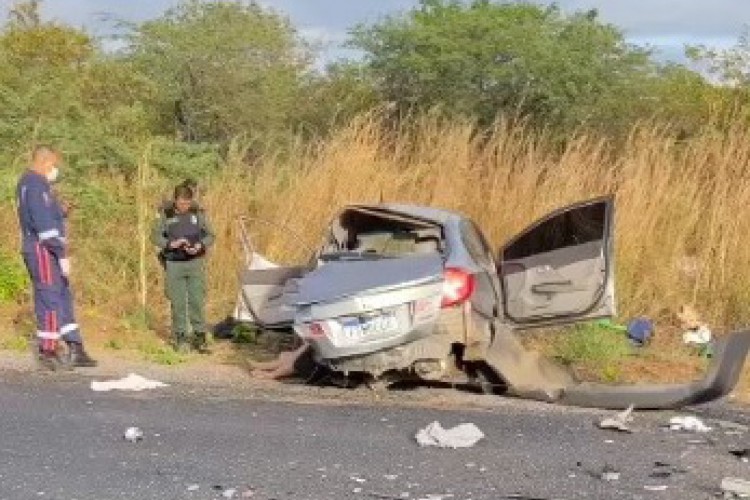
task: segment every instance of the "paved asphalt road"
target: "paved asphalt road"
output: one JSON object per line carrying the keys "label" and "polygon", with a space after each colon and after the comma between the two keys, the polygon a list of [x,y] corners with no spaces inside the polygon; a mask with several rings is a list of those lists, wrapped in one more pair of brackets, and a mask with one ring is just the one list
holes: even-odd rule
{"label": "paved asphalt road", "polygon": [[[718,428],[707,435],[682,434],[659,428],[671,415],[664,413],[637,414],[632,435],[599,430],[593,424],[602,412],[583,410],[562,410],[541,404],[502,400],[484,409],[439,409],[340,402],[320,404],[281,402],[236,391],[174,386],[145,393],[93,393],[84,377],[0,372],[0,499],[104,500],[109,499],[219,499],[227,489],[236,488],[235,498],[272,499],[424,499],[437,500],[525,498],[608,499],[630,498],[713,499],[723,476],[750,477],[750,464],[742,463],[726,451],[732,445],[749,445],[745,434],[732,434]],[[434,420],[446,426],[473,421],[487,436],[473,448],[454,450],[417,447],[413,434]],[[670,477],[650,477],[658,460],[685,470]],[[134,444],[122,439],[125,429],[134,425],[144,430],[145,440]],[[606,462],[621,473],[619,481],[605,482],[597,476]],[[668,486],[665,491],[648,491],[644,486]],[[414,397],[404,392],[405,403]]]}

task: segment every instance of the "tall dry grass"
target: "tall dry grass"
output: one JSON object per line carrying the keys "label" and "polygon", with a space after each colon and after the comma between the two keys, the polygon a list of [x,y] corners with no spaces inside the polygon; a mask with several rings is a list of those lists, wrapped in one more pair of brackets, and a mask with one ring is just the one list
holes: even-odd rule
{"label": "tall dry grass", "polygon": [[[678,141],[661,127],[647,123],[634,128],[624,144],[614,146],[600,138],[583,135],[572,137],[562,149],[552,147],[549,138],[520,126],[500,122],[491,135],[478,135],[471,124],[427,119],[395,133],[386,133],[377,118],[365,117],[325,142],[297,152],[294,162],[265,161],[250,171],[233,161],[223,176],[214,180],[206,200],[224,236],[234,236],[228,225],[231,217],[247,212],[290,228],[287,232],[256,226],[257,240],[272,257],[286,261],[302,260],[319,241],[322,228],[341,205],[354,202],[409,202],[455,209],[473,217],[497,246],[545,213],[567,203],[610,193],[616,196],[616,246],[619,305],[623,317],[642,314],[664,320],[682,304],[694,304],[715,326],[730,327],[750,323],[750,248],[744,241],[750,227],[750,127],[739,125],[721,134],[709,129],[689,140]],[[213,265],[216,289],[226,296],[233,294],[232,275],[225,273],[224,263],[237,261],[230,244],[216,250]]]}
{"label": "tall dry grass", "polygon": [[[364,116],[323,142],[298,146],[289,155],[263,158],[248,166],[241,143],[232,145],[223,172],[206,180],[202,199],[218,236],[210,258],[210,313],[216,320],[231,312],[237,288],[237,271],[241,261],[237,217],[245,214],[280,224],[284,231],[260,223],[250,226],[255,241],[267,255],[282,262],[304,261],[321,238],[321,230],[339,207],[350,202],[410,202],[458,210],[474,218],[497,246],[537,218],[560,205],[613,192],[616,196],[616,246],[619,305],[623,317],[643,314],[660,319],[683,303],[693,303],[716,326],[728,327],[750,323],[750,248],[743,239],[750,231],[750,127],[740,125],[720,134],[709,129],[688,140],[678,141],[656,125],[635,126],[625,143],[615,146],[590,134],[571,137],[564,146],[553,146],[549,138],[517,124],[501,123],[489,134],[479,135],[471,124],[426,118],[395,131],[386,129],[376,116]],[[112,329],[124,327],[118,321],[139,309],[145,280],[148,309],[166,322],[161,271],[152,251],[143,260],[140,249],[144,229],[137,221],[144,200],[152,200],[154,210],[161,197],[169,193],[169,183],[152,175],[139,184],[113,177],[100,177],[92,181],[107,204],[84,205],[72,218],[75,261],[74,277],[80,303],[91,319],[106,320]],[[1,211],[0,222],[7,237],[1,246],[15,241],[15,224],[7,210]]]}

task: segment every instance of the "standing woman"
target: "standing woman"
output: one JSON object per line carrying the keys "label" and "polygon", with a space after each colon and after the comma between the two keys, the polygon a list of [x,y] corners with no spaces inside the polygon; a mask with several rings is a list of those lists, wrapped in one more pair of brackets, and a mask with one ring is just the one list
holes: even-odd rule
{"label": "standing woman", "polygon": [[187,352],[191,347],[202,353],[208,353],[205,317],[206,283],[205,256],[207,249],[214,243],[214,234],[209,224],[204,210],[196,203],[193,188],[183,182],[175,188],[172,203],[161,212],[154,226],[152,233],[152,241],[160,250],[160,257],[165,264],[166,276],[166,294],[171,303],[171,316],[173,341],[176,351]]}

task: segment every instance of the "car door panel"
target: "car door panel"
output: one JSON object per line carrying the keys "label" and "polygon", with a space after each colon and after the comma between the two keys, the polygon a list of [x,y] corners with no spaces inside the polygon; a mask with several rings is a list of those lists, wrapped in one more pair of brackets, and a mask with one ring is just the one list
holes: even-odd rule
{"label": "car door panel", "polygon": [[503,248],[500,259],[500,277],[502,285],[504,314],[507,320],[519,327],[570,323],[582,320],[611,316],[615,313],[612,255],[612,239],[613,199],[603,198],[577,204],[552,213],[527,229]]}
{"label": "car door panel", "polygon": [[281,327],[290,326],[293,322],[296,309],[294,305],[297,292],[297,280],[306,272],[304,267],[279,267],[270,269],[246,269],[241,274],[241,290],[238,308],[239,315],[243,315],[247,321],[266,327]]}
{"label": "car door panel", "polygon": [[[530,257],[516,267],[517,272],[505,273],[504,277],[507,284],[506,311],[512,317],[555,315],[564,310],[570,314],[579,314],[587,311],[602,293],[606,270],[600,259],[590,258],[581,260],[580,247],[570,247]],[[590,243],[585,247],[591,247],[595,245]]]}

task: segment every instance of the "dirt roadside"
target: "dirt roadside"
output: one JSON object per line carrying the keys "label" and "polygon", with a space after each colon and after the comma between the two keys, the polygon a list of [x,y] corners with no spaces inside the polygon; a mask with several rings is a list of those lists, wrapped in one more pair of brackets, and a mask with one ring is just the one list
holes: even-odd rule
{"label": "dirt roadside", "polygon": [[259,380],[250,374],[249,363],[242,364],[229,360],[231,347],[220,345],[211,356],[191,356],[186,362],[172,366],[162,365],[136,358],[135,353],[124,351],[113,352],[104,350],[93,353],[100,363],[98,367],[67,372],[47,373],[39,371],[30,354],[16,351],[0,351],[0,374],[23,376],[53,377],[57,380],[89,385],[92,380],[118,379],[133,373],[169,384],[182,393],[219,400],[254,399],[302,404],[331,405],[353,405],[411,407],[452,410],[494,411],[501,408],[505,411],[529,411],[601,413],[597,410],[562,407],[535,402],[497,396],[489,396],[449,387],[418,387],[401,390],[375,391],[363,386],[352,389],[329,386],[305,385],[302,380],[277,381]]}
{"label": "dirt roadside", "polygon": [[[339,387],[306,385],[301,380],[277,381],[260,380],[252,377],[250,357],[245,353],[238,353],[237,347],[229,343],[220,342],[215,345],[213,354],[208,356],[190,355],[184,363],[168,366],[144,360],[136,351],[97,350],[93,353],[100,363],[96,368],[50,374],[39,371],[30,353],[14,351],[0,351],[0,373],[34,376],[51,377],[69,383],[89,384],[93,380],[119,379],[133,373],[169,384],[180,394],[216,400],[258,400],[334,406],[356,405],[479,411],[575,413],[594,415],[607,413],[601,410],[565,407],[505,397],[482,395],[452,387],[418,387],[402,390],[376,391],[363,387],[348,389]],[[736,393],[726,400],[729,406],[744,412],[748,407]]]}

